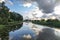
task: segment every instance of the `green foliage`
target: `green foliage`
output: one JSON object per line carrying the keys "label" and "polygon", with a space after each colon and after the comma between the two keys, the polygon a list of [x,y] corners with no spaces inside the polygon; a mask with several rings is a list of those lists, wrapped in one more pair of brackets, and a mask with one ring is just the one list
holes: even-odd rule
{"label": "green foliage", "polygon": [[40,20],[35,20],[31,22],[42,25],[44,25],[52,27],[60,28],[60,21],[56,19],[52,20],[53,19],[49,19],[45,21],[44,19]]}
{"label": "green foliage", "polygon": [[7,6],[6,7],[4,2],[3,2],[1,3],[0,4],[1,4],[0,7],[0,24],[5,24],[3,25],[8,24],[8,22],[21,21],[23,20],[23,17],[19,14],[15,12],[9,12],[9,8]]}
{"label": "green foliage", "polygon": [[20,24],[21,23],[14,25],[0,25],[0,38],[3,40],[10,40],[8,39],[9,37],[9,32],[12,31],[19,29],[22,25],[22,23]]}
{"label": "green foliage", "polygon": [[10,12],[10,19],[12,19],[16,21],[23,20],[23,17],[19,14],[15,12]]}
{"label": "green foliage", "polygon": [[[1,5],[0,5],[0,38],[2,38],[2,40],[8,40],[8,36],[9,34],[8,33],[13,30],[19,29],[22,26],[22,23],[21,22],[22,22],[23,18],[21,15],[15,12],[9,12],[9,8],[7,6],[6,7],[4,2],[0,3]],[[21,23],[21,24],[20,24]]]}

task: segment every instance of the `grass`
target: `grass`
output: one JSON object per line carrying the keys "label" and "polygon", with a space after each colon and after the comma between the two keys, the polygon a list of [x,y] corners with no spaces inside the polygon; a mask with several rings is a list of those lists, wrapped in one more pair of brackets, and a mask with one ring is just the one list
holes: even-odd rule
{"label": "grass", "polygon": [[3,29],[5,26],[6,25],[0,25],[0,29]]}

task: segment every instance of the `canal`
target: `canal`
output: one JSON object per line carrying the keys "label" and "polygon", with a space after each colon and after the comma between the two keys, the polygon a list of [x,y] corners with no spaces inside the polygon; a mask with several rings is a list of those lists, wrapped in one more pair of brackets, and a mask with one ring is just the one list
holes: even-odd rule
{"label": "canal", "polygon": [[[39,25],[29,22],[23,22],[22,27],[21,28],[17,26],[15,29],[10,28],[13,29],[9,31],[8,34],[8,39],[6,40],[60,40],[60,30],[59,29],[47,27],[48,26]],[[4,37],[3,40],[5,40]],[[5,36],[4,34],[3,36]],[[18,28],[17,29],[17,27],[18,27]]]}

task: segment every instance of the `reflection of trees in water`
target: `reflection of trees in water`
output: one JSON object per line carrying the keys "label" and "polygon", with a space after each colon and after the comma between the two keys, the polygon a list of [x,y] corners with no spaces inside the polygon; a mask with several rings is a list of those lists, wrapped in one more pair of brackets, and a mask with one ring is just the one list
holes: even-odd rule
{"label": "reflection of trees in water", "polygon": [[9,25],[4,27],[3,29],[0,29],[0,38],[3,40],[8,40],[10,30],[11,31],[13,31],[18,29],[22,26],[22,22],[21,24],[13,25],[14,26],[9,26]]}
{"label": "reflection of trees in water", "polygon": [[60,40],[60,38],[59,38],[55,35],[54,30],[49,28],[44,28],[46,29],[42,29],[42,32],[40,32],[37,38],[37,40]]}

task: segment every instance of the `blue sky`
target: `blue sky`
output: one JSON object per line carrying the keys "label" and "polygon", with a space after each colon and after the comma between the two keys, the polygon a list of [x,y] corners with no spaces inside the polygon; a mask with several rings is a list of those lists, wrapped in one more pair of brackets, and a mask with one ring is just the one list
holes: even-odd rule
{"label": "blue sky", "polygon": [[33,8],[34,10],[34,6],[36,6],[33,2],[30,7],[26,7],[28,6],[24,7],[22,3],[13,1],[14,0],[9,0],[14,4],[11,5],[7,3],[6,4],[7,7],[12,11],[14,11],[21,14],[23,13],[24,14],[27,12],[32,10]]}

